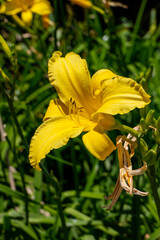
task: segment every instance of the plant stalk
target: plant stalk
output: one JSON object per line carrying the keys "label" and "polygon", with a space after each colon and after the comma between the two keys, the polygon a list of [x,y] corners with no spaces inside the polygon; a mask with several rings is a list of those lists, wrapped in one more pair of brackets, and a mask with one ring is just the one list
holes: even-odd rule
{"label": "plant stalk", "polygon": [[153,164],[151,167],[150,165],[148,172],[147,170],[147,175],[150,181],[151,186],[152,190],[153,197],[155,201],[156,206],[159,218],[160,220],[160,199],[158,194],[156,181],[155,172],[155,167]]}
{"label": "plant stalk", "polygon": [[55,177],[51,177],[51,176],[46,168],[43,164],[42,161],[39,164],[39,165],[43,172],[45,176],[51,184],[52,184],[56,191],[57,195],[57,204],[62,225],[64,235],[66,240],[68,240],[68,235],[65,219],[62,206],[61,197],[61,191],[58,181]]}
{"label": "plant stalk", "polygon": [[7,99],[10,111],[15,124],[18,132],[24,145],[27,152],[29,151],[29,148],[26,138],[25,138],[20,125],[15,112],[12,99],[11,98],[6,92],[2,84],[0,82],[0,86],[2,93],[6,98]]}
{"label": "plant stalk", "polygon": [[[27,143],[26,139],[23,134],[21,127],[16,116],[16,115],[13,104],[13,100],[6,92],[2,84],[0,82],[0,86],[2,93],[6,98],[7,99],[11,114],[14,122],[16,126],[18,132],[21,138],[22,142],[24,145],[27,152],[29,151],[28,143]],[[22,181],[24,192],[25,199],[26,221],[26,225],[28,225],[28,217],[29,219],[28,210],[28,200],[27,196],[26,187],[24,176],[23,169],[21,166],[22,165],[18,162],[18,158],[17,160],[19,169],[20,169],[20,173]]]}
{"label": "plant stalk", "polygon": [[117,123],[115,127],[115,129],[129,133],[133,136],[137,138],[138,138],[138,132],[132,128],[122,124],[118,123]]}

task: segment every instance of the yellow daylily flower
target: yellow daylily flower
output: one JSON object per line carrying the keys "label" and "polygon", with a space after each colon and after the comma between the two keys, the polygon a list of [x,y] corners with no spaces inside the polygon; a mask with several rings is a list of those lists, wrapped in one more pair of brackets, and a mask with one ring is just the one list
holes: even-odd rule
{"label": "yellow daylily flower", "polygon": [[48,154],[50,150],[59,148],[67,144],[68,140],[71,138],[75,138],[83,132],[87,132],[82,137],[84,145],[97,159],[104,160],[116,147],[105,132],[116,128],[116,120],[112,115],[127,113],[135,108],[141,108],[150,102],[150,96],[145,92],[143,88],[132,79],[119,76],[106,69],[99,70],[91,78],[88,69],[86,61],[76,54],[72,52],[67,54],[65,57],[61,57],[62,53],[58,51],[55,51],[49,61],[48,66],[49,70],[48,73],[50,82],[55,88],[58,94],[59,98],[51,101],[43,120],[44,121],[36,131],[31,141],[29,157],[31,165],[35,168],[40,171],[39,162]]}
{"label": "yellow daylily flower", "polygon": [[26,25],[30,25],[32,21],[33,15],[33,13],[35,13],[39,15],[45,15],[50,14],[53,10],[49,1],[47,0],[8,0],[3,3],[2,4],[0,8],[0,12],[3,13],[7,15],[15,15],[19,13],[21,13],[21,17],[23,21]]}

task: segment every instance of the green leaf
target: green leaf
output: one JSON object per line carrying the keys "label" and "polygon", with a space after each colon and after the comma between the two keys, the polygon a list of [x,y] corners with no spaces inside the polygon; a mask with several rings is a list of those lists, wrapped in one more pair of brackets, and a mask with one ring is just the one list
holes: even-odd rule
{"label": "green leaf", "polygon": [[79,240],[96,240],[94,236],[92,235],[87,235],[89,234],[85,235],[82,236],[82,238],[81,236]]}
{"label": "green leaf", "polygon": [[160,238],[160,229],[159,228],[153,232],[150,236],[151,237],[147,239],[149,240],[156,240]]}
{"label": "green leaf", "polygon": [[45,85],[44,85],[40,88],[39,88],[28,96],[26,99],[26,103],[28,103],[34,99],[45,91],[51,88],[52,87],[50,83],[49,83]]}
{"label": "green leaf", "polygon": [[63,211],[66,213],[78,219],[80,219],[86,221],[91,221],[91,218],[88,216],[80,212],[79,211],[72,208],[67,208]]}
{"label": "green leaf", "polygon": [[17,227],[15,228],[19,228],[29,235],[31,237],[33,238],[31,239],[39,240],[39,239],[36,234],[32,228],[32,226],[30,225],[28,226],[23,223],[23,221],[15,220],[16,219],[12,220],[11,221],[12,226]]}

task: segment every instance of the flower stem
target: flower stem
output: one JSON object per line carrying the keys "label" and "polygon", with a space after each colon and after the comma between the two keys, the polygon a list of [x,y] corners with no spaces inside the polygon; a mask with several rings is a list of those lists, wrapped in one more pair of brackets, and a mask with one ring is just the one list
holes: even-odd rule
{"label": "flower stem", "polygon": [[131,134],[131,135],[136,137],[137,139],[138,135],[138,132],[132,128],[122,124],[118,123],[117,122],[115,129],[119,129],[118,130],[126,132]]}
{"label": "flower stem", "polygon": [[160,200],[157,189],[155,174],[155,166],[153,165],[149,167],[149,170],[147,170],[147,175],[150,181],[151,186],[153,195],[155,202],[159,218],[160,220]]}
{"label": "flower stem", "polygon": [[27,31],[31,34],[33,34],[34,33],[32,29],[26,26],[24,22],[20,19],[18,15],[12,15],[13,20],[23,29]]}
{"label": "flower stem", "polygon": [[64,215],[62,207],[61,196],[61,191],[60,186],[57,179],[55,177],[51,177],[51,176],[44,165],[43,166],[42,160],[39,164],[45,176],[53,186],[56,189],[57,197],[56,196],[57,204],[58,208],[60,217],[61,219],[62,226],[64,235],[66,240],[68,240],[68,236],[66,224]]}
{"label": "flower stem", "polygon": [[[29,150],[28,144],[25,137],[24,136],[20,125],[16,116],[16,115],[13,104],[13,100],[6,92],[2,84],[0,82],[0,88],[2,92],[2,93],[6,98],[7,99],[11,114],[14,122],[16,126],[18,132],[21,138],[22,142],[24,145],[27,152],[29,151],[28,148]],[[20,163],[18,162],[18,158],[17,160],[18,166],[20,170],[21,179],[22,179],[23,188],[25,199],[25,208],[26,212],[25,210],[26,216],[26,225],[28,225],[28,217],[29,219],[28,210],[28,199],[27,194],[25,181],[24,177],[23,168],[22,168]]]}
{"label": "flower stem", "polygon": [[0,82],[0,86],[2,93],[6,98],[8,102],[9,108],[15,124],[18,132],[24,145],[27,152],[29,151],[28,143],[27,142],[26,138],[25,138],[20,125],[16,116],[15,110],[14,109],[13,102],[10,96],[8,95],[3,87],[3,86]]}

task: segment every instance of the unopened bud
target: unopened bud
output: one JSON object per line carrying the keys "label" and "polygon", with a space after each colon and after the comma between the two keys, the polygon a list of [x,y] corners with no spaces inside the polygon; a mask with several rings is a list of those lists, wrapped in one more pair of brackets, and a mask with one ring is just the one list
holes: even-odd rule
{"label": "unopened bud", "polygon": [[144,139],[142,137],[140,140],[140,147],[142,155],[145,155],[146,154],[148,150],[148,146]]}
{"label": "unopened bud", "polygon": [[154,116],[155,110],[153,110],[151,109],[148,113],[145,120],[146,125],[150,125],[152,123]]}
{"label": "unopened bud", "polygon": [[143,117],[140,119],[140,124],[144,130],[145,126],[146,128],[145,119]]}
{"label": "unopened bud", "polygon": [[0,66],[0,73],[4,80],[9,81],[9,78],[8,77],[4,72]]}
{"label": "unopened bud", "polygon": [[10,58],[12,57],[12,54],[10,48],[9,49],[8,45],[2,36],[0,34],[0,43],[2,47],[2,48],[6,55]]}
{"label": "unopened bud", "polygon": [[160,145],[160,132],[156,129],[154,132],[154,138],[156,142]]}
{"label": "unopened bud", "polygon": [[151,149],[144,155],[143,160],[144,161],[146,162],[148,166],[154,165],[155,161],[157,157],[157,153],[152,149]]}
{"label": "unopened bud", "polygon": [[153,119],[152,122],[153,127],[157,128],[155,127],[157,127],[157,121],[154,117]]}
{"label": "unopened bud", "polygon": [[148,70],[146,74],[146,79],[147,81],[150,80],[150,79],[152,75],[153,70],[153,66],[151,66]]}
{"label": "unopened bud", "polygon": [[157,123],[156,127],[159,133],[160,133],[160,116],[157,121]]}

